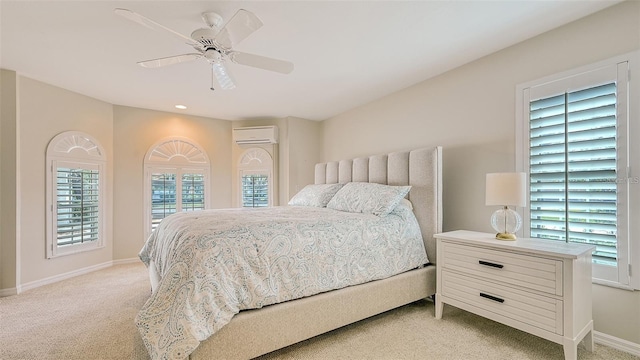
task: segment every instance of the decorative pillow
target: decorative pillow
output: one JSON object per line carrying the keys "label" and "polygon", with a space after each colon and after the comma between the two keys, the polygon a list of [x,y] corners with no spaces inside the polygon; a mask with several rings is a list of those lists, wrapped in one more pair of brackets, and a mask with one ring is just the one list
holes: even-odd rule
{"label": "decorative pillow", "polygon": [[328,203],[327,208],[343,211],[359,213],[372,214],[382,216],[389,214],[406,195],[410,190],[412,186],[392,186],[373,183],[355,182],[351,182],[342,187]]}
{"label": "decorative pillow", "polygon": [[331,198],[345,185],[337,183],[338,184],[314,184],[306,186],[301,190],[289,201],[288,205],[320,207],[326,207]]}

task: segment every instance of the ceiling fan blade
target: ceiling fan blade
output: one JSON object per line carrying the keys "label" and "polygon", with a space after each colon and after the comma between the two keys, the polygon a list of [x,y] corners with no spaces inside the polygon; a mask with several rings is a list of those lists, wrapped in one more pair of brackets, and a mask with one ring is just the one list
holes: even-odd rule
{"label": "ceiling fan blade", "polygon": [[154,30],[159,29],[163,30],[179,38],[183,41],[190,45],[198,48],[202,48],[202,44],[169,28],[166,27],[152,20],[134,12],[130,10],[121,8],[117,8],[113,10],[116,14]]}
{"label": "ceiling fan blade", "polygon": [[292,72],[294,68],[294,64],[290,62],[266,57],[258,55],[233,51],[229,53],[230,60],[235,63],[243,65],[250,66],[262,69],[276,72],[284,74],[288,74]]}
{"label": "ceiling fan blade", "polygon": [[243,9],[239,9],[234,15],[225,25],[216,36],[215,39],[216,43],[226,49],[230,49],[235,45],[236,45],[257,30],[263,25],[262,21],[253,13]]}
{"label": "ceiling fan blade", "polygon": [[192,53],[190,54],[186,54],[168,57],[149,60],[138,62],[139,65],[148,68],[156,68],[188,61],[195,60],[204,56],[201,54]]}

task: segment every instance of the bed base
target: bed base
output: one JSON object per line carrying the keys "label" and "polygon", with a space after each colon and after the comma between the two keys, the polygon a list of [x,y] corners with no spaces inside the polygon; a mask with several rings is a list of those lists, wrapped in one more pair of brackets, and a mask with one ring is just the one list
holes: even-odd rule
{"label": "bed base", "polygon": [[436,266],[430,265],[423,268],[413,270],[385,279],[345,288],[308,297],[268,306],[261,309],[243,311],[236,315],[231,322],[204,342],[188,357],[193,360],[230,359],[250,359],[293,344],[358,321],[430,296],[435,294]]}

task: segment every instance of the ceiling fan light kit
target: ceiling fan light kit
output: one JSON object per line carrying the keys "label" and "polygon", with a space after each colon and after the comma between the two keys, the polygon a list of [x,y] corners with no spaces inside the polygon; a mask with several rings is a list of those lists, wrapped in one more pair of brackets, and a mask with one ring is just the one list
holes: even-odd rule
{"label": "ceiling fan light kit", "polygon": [[210,63],[212,71],[212,81],[211,90],[215,90],[213,84],[215,79],[221,89],[229,90],[236,87],[233,77],[226,65],[227,60],[234,63],[289,75],[295,66],[291,62],[270,58],[258,55],[234,51],[232,48],[261,27],[263,23],[252,13],[243,9],[238,10],[232,18],[223,26],[223,17],[214,12],[206,12],[201,14],[203,20],[208,27],[194,30],[189,38],[156,22],[130,10],[118,8],[113,11],[120,16],[154,30],[159,29],[174,35],[194,48],[197,52],[137,62],[141,66],[147,68],[156,68],[203,58]]}
{"label": "ceiling fan light kit", "polygon": [[[236,88],[235,83],[231,75],[222,61],[218,62],[212,64],[212,70],[215,77],[216,78],[221,89],[230,90]],[[214,90],[213,83],[211,89]]]}

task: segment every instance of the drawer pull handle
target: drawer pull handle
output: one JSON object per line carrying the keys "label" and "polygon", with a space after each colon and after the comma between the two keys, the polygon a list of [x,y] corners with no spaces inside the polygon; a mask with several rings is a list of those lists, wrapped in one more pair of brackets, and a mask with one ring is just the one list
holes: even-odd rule
{"label": "drawer pull handle", "polygon": [[479,264],[492,267],[499,268],[501,268],[500,269],[504,267],[503,265],[479,260]]}
{"label": "drawer pull handle", "polygon": [[497,302],[502,303],[504,302],[504,299],[500,298],[490,295],[483,293],[478,294],[482,297],[492,300]]}

